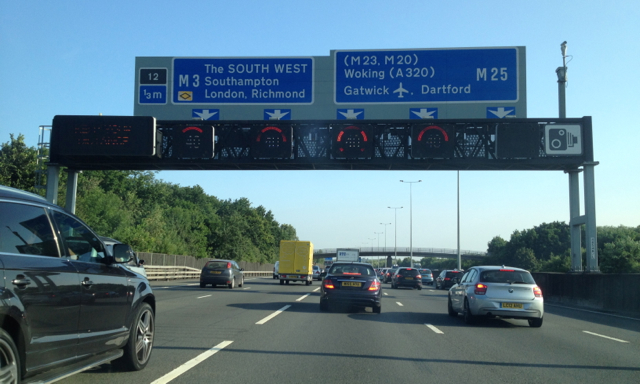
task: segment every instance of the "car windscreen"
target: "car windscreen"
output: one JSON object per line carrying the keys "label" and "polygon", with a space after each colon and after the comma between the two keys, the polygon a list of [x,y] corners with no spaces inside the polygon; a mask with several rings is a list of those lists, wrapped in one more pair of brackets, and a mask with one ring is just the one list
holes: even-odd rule
{"label": "car windscreen", "polygon": [[534,280],[530,273],[526,271],[511,270],[505,269],[499,270],[489,270],[481,272],[480,277],[480,282],[493,283],[506,283],[510,284],[514,283],[529,284],[535,284]]}
{"label": "car windscreen", "polygon": [[207,269],[227,269],[228,267],[228,262],[224,261],[211,261],[213,262],[208,262],[205,267]]}
{"label": "car windscreen", "polygon": [[377,276],[373,268],[361,265],[351,265],[347,264],[345,265],[333,265],[329,273],[332,275],[363,276]]}

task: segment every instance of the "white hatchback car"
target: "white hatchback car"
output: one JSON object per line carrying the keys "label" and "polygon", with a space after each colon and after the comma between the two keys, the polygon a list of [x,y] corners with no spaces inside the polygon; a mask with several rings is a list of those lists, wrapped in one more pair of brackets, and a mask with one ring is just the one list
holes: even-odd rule
{"label": "white hatchback car", "polygon": [[481,316],[520,319],[526,319],[531,327],[541,327],[544,313],[544,303],[541,289],[537,285],[530,273],[526,270],[518,268],[501,266],[477,266],[469,269],[456,284],[451,287],[448,294],[448,312],[450,316],[456,316],[461,312],[467,325],[473,323],[476,318]]}

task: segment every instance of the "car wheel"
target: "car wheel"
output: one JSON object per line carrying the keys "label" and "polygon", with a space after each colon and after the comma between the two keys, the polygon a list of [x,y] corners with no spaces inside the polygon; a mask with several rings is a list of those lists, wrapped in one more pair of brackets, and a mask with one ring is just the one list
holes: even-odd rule
{"label": "car wheel", "polygon": [[373,313],[380,314],[381,312],[381,306],[375,306],[371,309],[373,309]]}
{"label": "car wheel", "polygon": [[465,323],[469,325],[474,324],[475,322],[475,318],[472,314],[469,307],[468,302],[465,298],[464,306],[464,310],[463,314]]}
{"label": "car wheel", "polygon": [[284,285],[284,280],[280,280],[280,285]]}
{"label": "car wheel", "polygon": [[205,288],[206,286],[206,284],[201,282],[200,284],[200,288]]}
{"label": "car wheel", "polygon": [[422,286],[417,286],[418,291],[419,290],[422,290]]}
{"label": "car wheel", "polygon": [[531,327],[540,328],[543,322],[543,318],[541,317],[542,318],[532,319],[528,319],[529,326]]}
{"label": "car wheel", "polygon": [[13,340],[9,334],[0,328],[0,377],[3,382],[14,383],[18,383],[20,380],[20,372],[21,372],[17,349]]}
{"label": "car wheel", "polygon": [[228,283],[228,288],[231,289],[233,289],[235,286],[235,279],[234,277],[229,285]]}
{"label": "car wheel", "polygon": [[239,287],[243,287],[244,283],[244,276],[243,278],[242,276],[241,281],[239,285]]}
{"label": "car wheel", "polygon": [[124,368],[135,371],[143,369],[147,364],[152,353],[154,337],[155,327],[154,313],[150,305],[146,303],[142,303],[131,325],[129,339],[124,348],[124,355],[119,359],[115,361],[116,365],[120,365]]}
{"label": "car wheel", "polygon": [[289,285],[290,281],[288,280],[286,280],[286,284]]}
{"label": "car wheel", "polygon": [[448,301],[448,312],[449,316],[454,317],[455,317],[459,314],[453,309],[451,299],[449,296]]}
{"label": "car wheel", "polygon": [[327,312],[329,308],[328,305],[328,301],[324,300],[321,300],[320,303],[319,308],[320,306],[320,311]]}

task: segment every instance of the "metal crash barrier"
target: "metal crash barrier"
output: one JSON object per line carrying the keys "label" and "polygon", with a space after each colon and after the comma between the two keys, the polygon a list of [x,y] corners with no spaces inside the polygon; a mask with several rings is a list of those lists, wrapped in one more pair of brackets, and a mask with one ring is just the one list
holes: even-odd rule
{"label": "metal crash barrier", "polygon": [[[196,268],[180,266],[161,266],[145,265],[144,267],[148,280],[176,280],[199,279],[201,270]],[[245,277],[265,277],[270,276],[274,273],[271,271],[243,271]]]}

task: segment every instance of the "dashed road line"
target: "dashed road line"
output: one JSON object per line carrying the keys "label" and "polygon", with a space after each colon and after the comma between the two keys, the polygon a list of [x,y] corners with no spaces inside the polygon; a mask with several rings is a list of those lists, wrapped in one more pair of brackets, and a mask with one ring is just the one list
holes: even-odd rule
{"label": "dashed road line", "polygon": [[285,306],[279,310],[268,316],[256,323],[257,325],[261,325],[266,323],[268,321],[275,317],[284,311],[291,307],[291,305],[287,305]]}
{"label": "dashed road line", "polygon": [[297,302],[301,301],[310,295],[311,294],[307,294],[295,300],[297,301],[299,301]]}
{"label": "dashed road line", "polygon": [[585,333],[603,338],[609,339],[615,341],[623,343],[629,343],[629,341],[627,341],[611,337],[595,333],[587,331],[582,331]]}
{"label": "dashed road line", "polygon": [[402,306],[403,306],[403,304],[399,302],[396,302],[397,305]]}
{"label": "dashed road line", "polygon": [[430,324],[425,323],[425,325],[429,328],[434,332],[437,334],[444,334],[444,332],[443,332],[436,327]]}
{"label": "dashed road line", "polygon": [[316,292],[320,290],[322,288],[319,287],[315,289],[314,288],[313,292]]}
{"label": "dashed road line", "polygon": [[203,296],[197,297],[197,299],[206,298],[206,297],[210,297],[213,295],[207,295]]}
{"label": "dashed road line", "polygon": [[169,382],[173,380],[197,365],[218,352],[226,347],[234,341],[224,341],[205,352],[201,354],[170,372],[158,379],[152,382],[151,384],[164,384]]}

